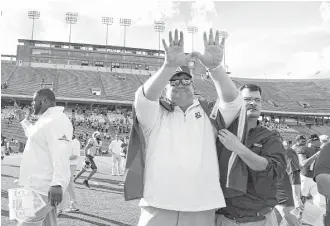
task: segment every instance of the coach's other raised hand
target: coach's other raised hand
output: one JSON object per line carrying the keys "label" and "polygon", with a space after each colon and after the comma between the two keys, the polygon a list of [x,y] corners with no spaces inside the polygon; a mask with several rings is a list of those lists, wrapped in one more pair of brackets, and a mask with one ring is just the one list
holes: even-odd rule
{"label": "coach's other raised hand", "polygon": [[180,31],[180,40],[179,37],[179,33],[177,29],[175,29],[174,36],[174,41],[173,39],[173,35],[171,31],[169,33],[169,46],[164,39],[162,40],[165,51],[165,65],[167,66],[174,67],[178,67],[183,65],[187,65],[190,59],[190,55],[186,56],[184,52],[184,36],[182,31]]}
{"label": "coach's other raised hand", "polygon": [[197,58],[200,60],[201,64],[205,66],[207,69],[212,68],[218,67],[221,63],[223,59],[224,49],[225,38],[223,37],[220,44],[220,32],[217,30],[214,38],[213,30],[211,27],[209,34],[209,38],[207,38],[207,34],[208,33],[204,32],[204,45],[205,49],[204,50],[204,54],[199,53],[201,52],[193,51],[192,56]]}

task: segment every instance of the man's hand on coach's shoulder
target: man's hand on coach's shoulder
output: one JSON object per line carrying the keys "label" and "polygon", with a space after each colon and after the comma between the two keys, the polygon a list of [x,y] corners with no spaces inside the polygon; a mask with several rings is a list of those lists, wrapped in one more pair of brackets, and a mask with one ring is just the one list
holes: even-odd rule
{"label": "man's hand on coach's shoulder", "polygon": [[187,55],[184,53],[184,36],[182,31],[180,31],[180,39],[179,37],[179,33],[177,29],[175,29],[174,40],[171,30],[169,33],[169,46],[164,39],[162,40],[165,51],[165,63],[164,61],[165,66],[176,68],[180,66],[187,65],[190,59],[190,55],[185,56]]}
{"label": "man's hand on coach's shoulder", "polygon": [[214,38],[214,36],[212,28],[211,27],[209,34],[209,38],[207,38],[207,34],[208,33],[204,32],[204,45],[205,49],[204,50],[204,54],[199,53],[201,52],[193,51],[192,56],[197,58],[206,69],[219,67],[223,59],[224,50],[225,38],[223,36],[220,44],[220,33],[217,29],[215,36]]}
{"label": "man's hand on coach's shoulder", "polygon": [[238,136],[236,136],[228,130],[227,129],[223,129],[218,132],[218,137],[221,143],[229,150],[237,153],[238,155],[243,148],[244,151],[244,147],[245,147],[237,137]]}

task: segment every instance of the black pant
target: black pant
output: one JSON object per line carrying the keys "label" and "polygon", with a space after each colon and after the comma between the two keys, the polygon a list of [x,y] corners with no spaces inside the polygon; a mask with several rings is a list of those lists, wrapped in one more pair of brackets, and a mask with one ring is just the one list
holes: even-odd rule
{"label": "black pant", "polygon": [[89,155],[87,155],[88,160],[89,159],[91,165],[91,169],[93,170],[98,168],[97,167],[94,161],[94,157]]}

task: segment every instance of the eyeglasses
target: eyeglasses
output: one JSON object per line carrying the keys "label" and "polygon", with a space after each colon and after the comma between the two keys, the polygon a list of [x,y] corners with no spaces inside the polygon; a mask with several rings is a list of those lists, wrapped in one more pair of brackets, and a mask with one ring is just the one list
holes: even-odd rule
{"label": "eyeglasses", "polygon": [[250,103],[254,101],[257,103],[261,103],[262,100],[259,98],[246,97],[245,99],[244,97],[244,101]]}
{"label": "eyeglasses", "polygon": [[183,86],[187,86],[192,84],[194,82],[191,80],[187,79],[183,79],[181,80],[175,80],[169,81],[170,85],[173,86],[179,86],[180,82]]}

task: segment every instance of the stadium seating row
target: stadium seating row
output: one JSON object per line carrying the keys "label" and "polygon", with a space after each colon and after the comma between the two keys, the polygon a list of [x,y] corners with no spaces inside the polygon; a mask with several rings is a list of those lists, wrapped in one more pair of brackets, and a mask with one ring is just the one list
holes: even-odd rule
{"label": "stadium seating row", "polygon": [[[2,82],[7,81],[8,88],[1,91],[6,94],[13,94],[32,95],[36,89],[40,88],[41,82],[53,84],[53,89],[57,96],[72,98],[82,98],[108,100],[127,101],[133,101],[135,92],[139,86],[148,79],[148,75],[119,74],[111,72],[104,72],[60,69],[23,67],[15,66],[2,62],[1,77]],[[259,85],[262,88],[263,110],[315,113],[330,113],[330,80],[323,79],[310,81],[298,80],[272,80],[232,78],[238,87],[244,84],[251,83]],[[201,93],[201,95],[211,101],[216,100],[216,90],[213,84],[212,80],[195,77],[194,87]],[[92,88],[101,88],[101,96],[94,95],[91,91]],[[300,103],[307,103],[307,107]]]}

